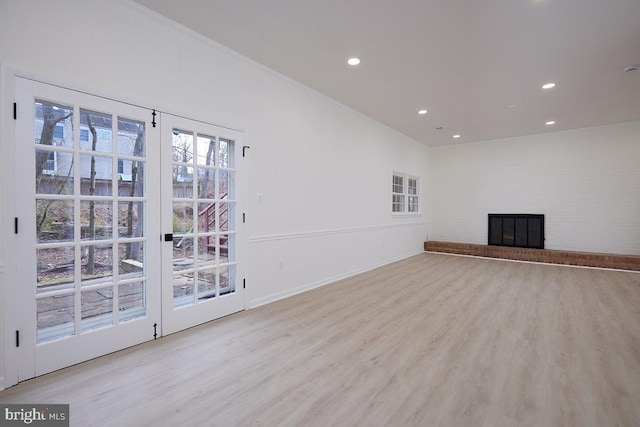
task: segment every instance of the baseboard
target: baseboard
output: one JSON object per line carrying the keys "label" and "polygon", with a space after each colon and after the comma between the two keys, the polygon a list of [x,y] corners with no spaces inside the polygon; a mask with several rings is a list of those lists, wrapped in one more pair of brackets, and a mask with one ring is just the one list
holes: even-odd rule
{"label": "baseboard", "polygon": [[259,298],[248,302],[246,309],[256,308],[271,303],[318,288],[356,275],[361,274],[392,263],[423,253],[421,250],[397,257],[385,260],[382,262],[374,264],[353,270],[303,285],[265,297]]}

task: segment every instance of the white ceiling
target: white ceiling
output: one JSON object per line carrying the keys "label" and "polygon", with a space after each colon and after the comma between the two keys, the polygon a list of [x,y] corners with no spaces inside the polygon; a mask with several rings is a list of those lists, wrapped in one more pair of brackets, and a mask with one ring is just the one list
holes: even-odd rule
{"label": "white ceiling", "polygon": [[[624,72],[625,66],[640,63],[640,0],[180,0],[135,0],[141,4],[415,139],[432,146],[500,138],[640,120],[640,71]],[[346,61],[353,55],[363,61],[356,67],[347,66]],[[545,82],[556,82],[557,86],[549,91],[540,88]],[[419,117],[417,110],[425,107],[429,113]],[[555,126],[544,125],[548,120],[556,120]],[[463,136],[455,141],[451,136],[457,133]]]}

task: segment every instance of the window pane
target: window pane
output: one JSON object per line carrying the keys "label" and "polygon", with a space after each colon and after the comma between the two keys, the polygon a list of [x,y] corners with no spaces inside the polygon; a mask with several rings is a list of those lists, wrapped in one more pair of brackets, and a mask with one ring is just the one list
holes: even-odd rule
{"label": "window pane", "polygon": [[95,240],[108,239],[112,238],[113,218],[113,206],[111,201],[106,202],[98,201],[81,201],[81,240]]}
{"label": "window pane", "polygon": [[404,192],[404,178],[401,176],[394,175],[393,177],[393,181],[392,192],[395,193],[403,194]]}
{"label": "window pane", "polygon": [[203,135],[198,135],[197,140],[197,164],[204,166],[215,166],[215,146],[216,138]]}
{"label": "window pane", "polygon": [[36,150],[36,169],[39,161],[44,161],[44,165],[36,179],[36,194],[73,194],[73,155],[69,153],[61,152],[54,150],[49,151],[41,150]]}
{"label": "window pane", "polygon": [[235,216],[235,212],[236,204],[231,202],[229,203],[220,203],[219,224],[219,231],[236,231]]}
{"label": "window pane", "polygon": [[236,266],[234,265],[229,265],[220,267],[219,280],[220,295],[228,294],[235,292],[235,288],[236,276],[235,272]]}
{"label": "window pane", "polygon": [[215,170],[213,169],[203,167],[198,170],[198,180],[197,184],[198,192],[198,197],[204,199],[213,199],[215,196]]}
{"label": "window pane", "polygon": [[414,195],[418,194],[417,193],[417,180],[415,179],[408,179],[408,193]]}
{"label": "window pane", "polygon": [[74,202],[71,200],[36,200],[36,233],[38,243],[65,242],[74,240]]}
{"label": "window pane", "polygon": [[102,328],[113,324],[113,290],[110,286],[97,290],[89,290],[81,292],[81,332]]}
{"label": "window pane", "polygon": [[37,293],[41,293],[56,290],[69,289],[74,287],[74,268],[75,264],[74,247],[63,247],[59,248],[36,249],[37,263]]}
{"label": "window pane", "polygon": [[231,199],[235,199],[235,172],[231,171],[223,170],[219,170],[219,198],[221,199],[226,198]]}
{"label": "window pane", "polygon": [[145,282],[136,282],[132,283],[119,285],[118,292],[119,322],[125,321],[144,316],[146,313],[145,286]]}
{"label": "window pane", "polygon": [[400,195],[394,194],[392,197],[392,211],[395,212],[404,212],[404,195]]}
{"label": "window pane", "polygon": [[119,275],[121,279],[130,279],[138,277],[143,277],[145,273],[144,268],[145,264],[144,261],[145,259],[144,242],[129,242],[119,244],[118,249],[118,257]]}
{"label": "window pane", "polygon": [[[65,106],[44,101],[36,100],[35,105],[35,143],[50,146],[61,146],[73,148],[73,128],[72,123],[73,107]],[[36,168],[36,175],[39,175],[40,169]]]}
{"label": "window pane", "polygon": [[146,152],[145,147],[145,123],[121,118],[118,118],[118,138],[117,142],[118,146],[118,153],[122,155],[138,157],[144,157]]}
{"label": "window pane", "polygon": [[122,197],[144,197],[145,193],[144,178],[145,161],[138,161],[122,160],[123,166],[123,173],[118,175],[118,195]]}
{"label": "window pane", "polygon": [[113,144],[112,139],[112,117],[109,115],[84,110],[80,110],[80,123],[81,129],[88,129],[88,141],[80,141],[80,149],[82,150],[106,153],[111,153]]}
{"label": "window pane", "polygon": [[202,233],[215,232],[219,221],[218,219],[219,215],[216,203],[202,203],[202,202],[198,204],[198,232]]}
{"label": "window pane", "polygon": [[113,280],[113,249],[112,245],[89,245],[85,246],[81,246],[81,272],[82,286],[91,285]]}
{"label": "window pane", "polygon": [[175,274],[173,281],[173,295],[174,299],[173,306],[176,307],[192,304],[195,302],[194,283],[194,272],[182,272],[184,273]]}
{"label": "window pane", "polygon": [[217,248],[216,248],[219,252],[219,263],[227,263],[236,261],[235,254],[235,248],[236,234],[224,234],[219,236],[217,240]]}
{"label": "window pane", "polygon": [[185,233],[189,233],[193,232],[193,218],[194,214],[193,203],[185,202],[173,202],[173,233],[177,233],[180,234]]}
{"label": "window pane", "polygon": [[176,240],[174,235],[173,260],[173,271],[180,271],[193,268],[195,267],[194,261],[194,239],[185,237]]}
{"label": "window pane", "polygon": [[234,141],[219,139],[219,148],[218,152],[219,160],[218,165],[222,168],[235,168],[234,159]]}
{"label": "window pane", "polygon": [[131,201],[129,202],[118,202],[118,233],[119,237],[143,237],[144,233],[143,214],[144,206],[144,202]]}
{"label": "window pane", "polygon": [[209,299],[215,297],[216,289],[215,283],[216,277],[216,269],[207,269],[198,271],[198,297],[200,300],[205,299]]}
{"label": "window pane", "polygon": [[[108,196],[112,196],[113,161],[111,157],[104,157],[88,155],[80,155],[80,162],[81,186],[81,194],[85,195]],[[94,177],[93,181],[91,178],[92,174]]]}
{"label": "window pane", "polygon": [[177,129],[173,129],[172,146],[172,158],[173,162],[193,164],[194,146],[194,138],[193,133]]}
{"label": "window pane", "polygon": [[216,236],[204,236],[197,239],[198,245],[198,254],[196,264],[197,268],[201,267],[215,264],[215,246]]}
{"label": "window pane", "polygon": [[69,295],[59,295],[37,299],[37,343],[50,341],[74,334],[74,294]]}
{"label": "window pane", "polygon": [[408,212],[417,212],[419,211],[418,207],[418,197],[416,196],[408,196]]}

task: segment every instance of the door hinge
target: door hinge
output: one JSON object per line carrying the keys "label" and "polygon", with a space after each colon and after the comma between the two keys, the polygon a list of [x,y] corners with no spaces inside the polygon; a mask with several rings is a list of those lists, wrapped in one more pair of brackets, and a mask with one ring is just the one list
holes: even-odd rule
{"label": "door hinge", "polygon": [[17,234],[18,234],[18,217],[15,217],[14,220],[14,233]]}
{"label": "door hinge", "polygon": [[14,102],[13,105],[13,114],[14,120],[17,120],[17,103]]}
{"label": "door hinge", "polygon": [[243,289],[247,288],[246,287],[246,279],[243,278]]}
{"label": "door hinge", "polygon": [[153,336],[154,340],[156,340],[157,336],[157,323],[154,323],[153,326],[154,331]]}
{"label": "door hinge", "polygon": [[15,331],[16,347],[19,347],[20,345],[20,341],[19,330],[17,330]]}
{"label": "door hinge", "polygon": [[152,122],[151,122],[153,127],[155,128],[156,126],[156,116],[157,114],[155,108],[152,113]]}
{"label": "door hinge", "polygon": [[245,150],[251,147],[249,146],[243,146],[242,149],[242,157],[245,157]]}
{"label": "door hinge", "polygon": [[246,217],[244,212],[242,215],[242,220],[244,224],[246,221]]}

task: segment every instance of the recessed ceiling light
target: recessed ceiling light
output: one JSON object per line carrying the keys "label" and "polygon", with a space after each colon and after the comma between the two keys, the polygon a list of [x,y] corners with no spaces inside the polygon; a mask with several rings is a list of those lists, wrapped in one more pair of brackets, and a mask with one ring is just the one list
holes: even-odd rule
{"label": "recessed ceiling light", "polygon": [[427,114],[428,111],[426,109],[422,109],[418,111],[418,114],[423,115]]}
{"label": "recessed ceiling light", "polygon": [[551,83],[547,83],[543,85],[542,86],[543,89],[550,89],[555,87],[556,85],[556,83],[550,82]]}
{"label": "recessed ceiling light", "polygon": [[356,57],[353,57],[348,59],[347,63],[352,66],[355,66],[361,63],[360,59]]}
{"label": "recessed ceiling light", "polygon": [[548,121],[545,123],[547,126],[554,125],[556,122],[552,120],[551,120],[552,121]]}
{"label": "recessed ceiling light", "polygon": [[456,134],[452,136],[454,137],[453,138],[457,139],[461,137],[461,136],[460,134]]}

